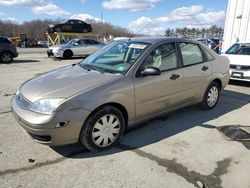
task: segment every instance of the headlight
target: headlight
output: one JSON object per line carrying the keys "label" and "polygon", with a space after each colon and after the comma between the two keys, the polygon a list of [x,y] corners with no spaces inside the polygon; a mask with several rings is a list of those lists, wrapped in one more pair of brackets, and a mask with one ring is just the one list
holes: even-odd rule
{"label": "headlight", "polygon": [[48,114],[48,115],[50,114],[58,107],[59,103],[63,101],[65,99],[41,99],[43,100],[39,100],[31,104],[31,107],[30,105],[29,110],[35,112],[44,114]]}

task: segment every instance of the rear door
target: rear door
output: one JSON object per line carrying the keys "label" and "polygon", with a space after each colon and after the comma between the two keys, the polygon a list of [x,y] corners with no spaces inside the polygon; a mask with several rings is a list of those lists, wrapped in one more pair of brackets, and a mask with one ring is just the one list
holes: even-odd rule
{"label": "rear door", "polygon": [[180,103],[181,99],[182,83],[182,72],[179,66],[176,49],[175,43],[165,43],[155,48],[148,56],[144,62],[143,62],[138,71],[142,70],[148,67],[158,67],[161,71],[161,75],[153,76],[139,77],[135,77],[134,81],[135,93],[136,117],[138,119],[158,113],[176,106]]}
{"label": "rear door", "polygon": [[186,42],[181,42],[183,43],[179,43],[179,48],[181,55],[182,63],[183,69],[182,67],[183,83],[182,103],[188,103],[199,99],[203,97],[204,92],[205,88],[206,90],[207,84],[211,78],[212,69],[211,65],[211,61],[207,61],[204,53],[198,44]]}
{"label": "rear door", "polygon": [[100,43],[92,39],[86,39],[85,42],[86,46],[85,44],[86,47],[85,52],[85,54],[91,54],[96,51],[96,50],[100,48]]}

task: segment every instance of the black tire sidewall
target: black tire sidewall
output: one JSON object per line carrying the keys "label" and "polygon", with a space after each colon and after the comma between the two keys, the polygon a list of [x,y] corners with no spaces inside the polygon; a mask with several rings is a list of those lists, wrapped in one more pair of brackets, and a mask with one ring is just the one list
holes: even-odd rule
{"label": "black tire sidewall", "polygon": [[72,57],[73,56],[73,52],[70,50],[65,50],[63,53],[63,58],[68,59]]}
{"label": "black tire sidewall", "polygon": [[[219,85],[215,82],[212,82],[208,87],[204,95],[202,103],[202,108],[206,110],[210,110],[214,108],[217,104],[219,100],[220,94],[220,89]],[[209,106],[208,104],[207,97],[208,99],[208,94],[210,90],[212,87],[217,87],[218,93],[218,97],[216,102],[213,106]]]}
{"label": "black tire sidewall", "polygon": [[[112,106],[104,106],[100,108],[89,117],[85,122],[82,128],[80,136],[80,140],[85,147],[91,151],[103,151],[111,148],[115,145],[118,144],[123,134],[125,127],[125,121],[122,113],[116,108]],[[119,119],[120,123],[120,132],[118,136],[114,142],[108,146],[106,147],[100,147],[96,145],[92,139],[92,131],[95,124],[102,116],[106,115],[107,114],[112,114],[114,115]]]}
{"label": "black tire sidewall", "polygon": [[89,32],[88,29],[85,28],[81,31],[84,33],[88,33]]}
{"label": "black tire sidewall", "polygon": [[[0,57],[0,61],[3,63],[7,64],[12,62],[13,60],[13,56],[10,52],[6,51],[5,51],[1,53]],[[3,61],[3,56],[6,52],[7,53],[11,56],[11,60],[7,62]]]}
{"label": "black tire sidewall", "polygon": [[55,32],[61,32],[63,30],[59,27],[56,27],[55,30]]}

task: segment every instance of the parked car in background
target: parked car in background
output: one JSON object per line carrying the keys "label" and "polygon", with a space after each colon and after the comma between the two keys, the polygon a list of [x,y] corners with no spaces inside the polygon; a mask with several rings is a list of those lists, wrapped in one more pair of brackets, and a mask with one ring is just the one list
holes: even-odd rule
{"label": "parked car in background", "polygon": [[231,75],[230,79],[233,80],[239,80],[246,81],[250,82],[250,42],[239,42],[234,44],[223,54],[223,55],[228,57],[230,61],[230,75]]}
{"label": "parked car in background", "polygon": [[74,39],[67,42],[63,44],[58,46],[54,46],[50,47],[47,51],[48,56],[54,55],[54,57],[59,58],[70,58],[74,56],[85,56],[89,55],[93,53],[97,50],[105,45],[105,44],[94,39],[82,38],[80,39]]}
{"label": "parked car in background", "polygon": [[49,33],[58,32],[70,32],[85,33],[92,32],[92,28],[91,24],[89,24],[83,21],[74,19],[72,19],[65,22],[66,23],[57,24],[53,25],[53,24],[47,26],[47,30]]}
{"label": "parked car in background", "polygon": [[12,59],[18,56],[18,55],[16,47],[11,41],[4,37],[0,37],[0,62],[5,63],[10,63],[14,60]]}
{"label": "parked car in background", "polygon": [[206,110],[210,110],[215,107],[219,99],[220,92],[227,84],[229,80],[229,62],[226,57],[220,56],[200,43],[191,40],[167,38],[132,38],[126,41],[113,42],[102,48],[79,63],[71,65],[43,74],[24,83],[12,99],[12,112],[20,124],[33,139],[40,143],[51,145],[59,145],[72,143],[80,141],[91,151],[105,150],[117,144],[121,138],[126,128],[138,123],[174,110],[198,103]]}
{"label": "parked car in background", "polygon": [[38,47],[44,48],[48,48],[49,44],[49,42],[47,41],[38,41],[37,44]]}

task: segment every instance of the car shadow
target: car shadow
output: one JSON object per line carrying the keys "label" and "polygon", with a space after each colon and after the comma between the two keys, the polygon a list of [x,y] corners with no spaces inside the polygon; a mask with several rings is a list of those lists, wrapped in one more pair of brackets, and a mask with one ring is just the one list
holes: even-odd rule
{"label": "car shadow", "polygon": [[80,59],[78,60],[83,60],[87,57],[75,57],[67,58],[63,58],[49,57],[51,58],[55,61],[58,61],[65,60],[63,61],[67,60],[65,61],[71,60],[75,60]]}
{"label": "car shadow", "polygon": [[191,106],[153,119],[149,121],[140,124],[127,130],[122,139],[121,143],[117,146],[106,151],[102,152],[90,152],[86,149],[79,143],[75,144],[67,145],[63,146],[51,147],[53,150],[63,156],[70,158],[83,158],[96,157],[100,156],[109,155],[127,150],[135,149],[139,148],[155,143],[173,136],[195,127],[199,126],[208,129],[216,129],[216,127],[211,125],[207,124],[208,121],[216,119],[221,116],[242,107],[250,102],[250,95],[239,93],[239,92],[224,90],[221,94],[220,99],[216,107],[212,110],[208,111],[204,111],[199,108],[198,105]]}
{"label": "car shadow", "polygon": [[41,61],[38,60],[12,60],[14,61],[10,64],[21,63],[36,63]]}
{"label": "car shadow", "polygon": [[230,79],[229,84],[239,86],[250,87],[250,82],[242,81],[235,80],[231,80]]}

